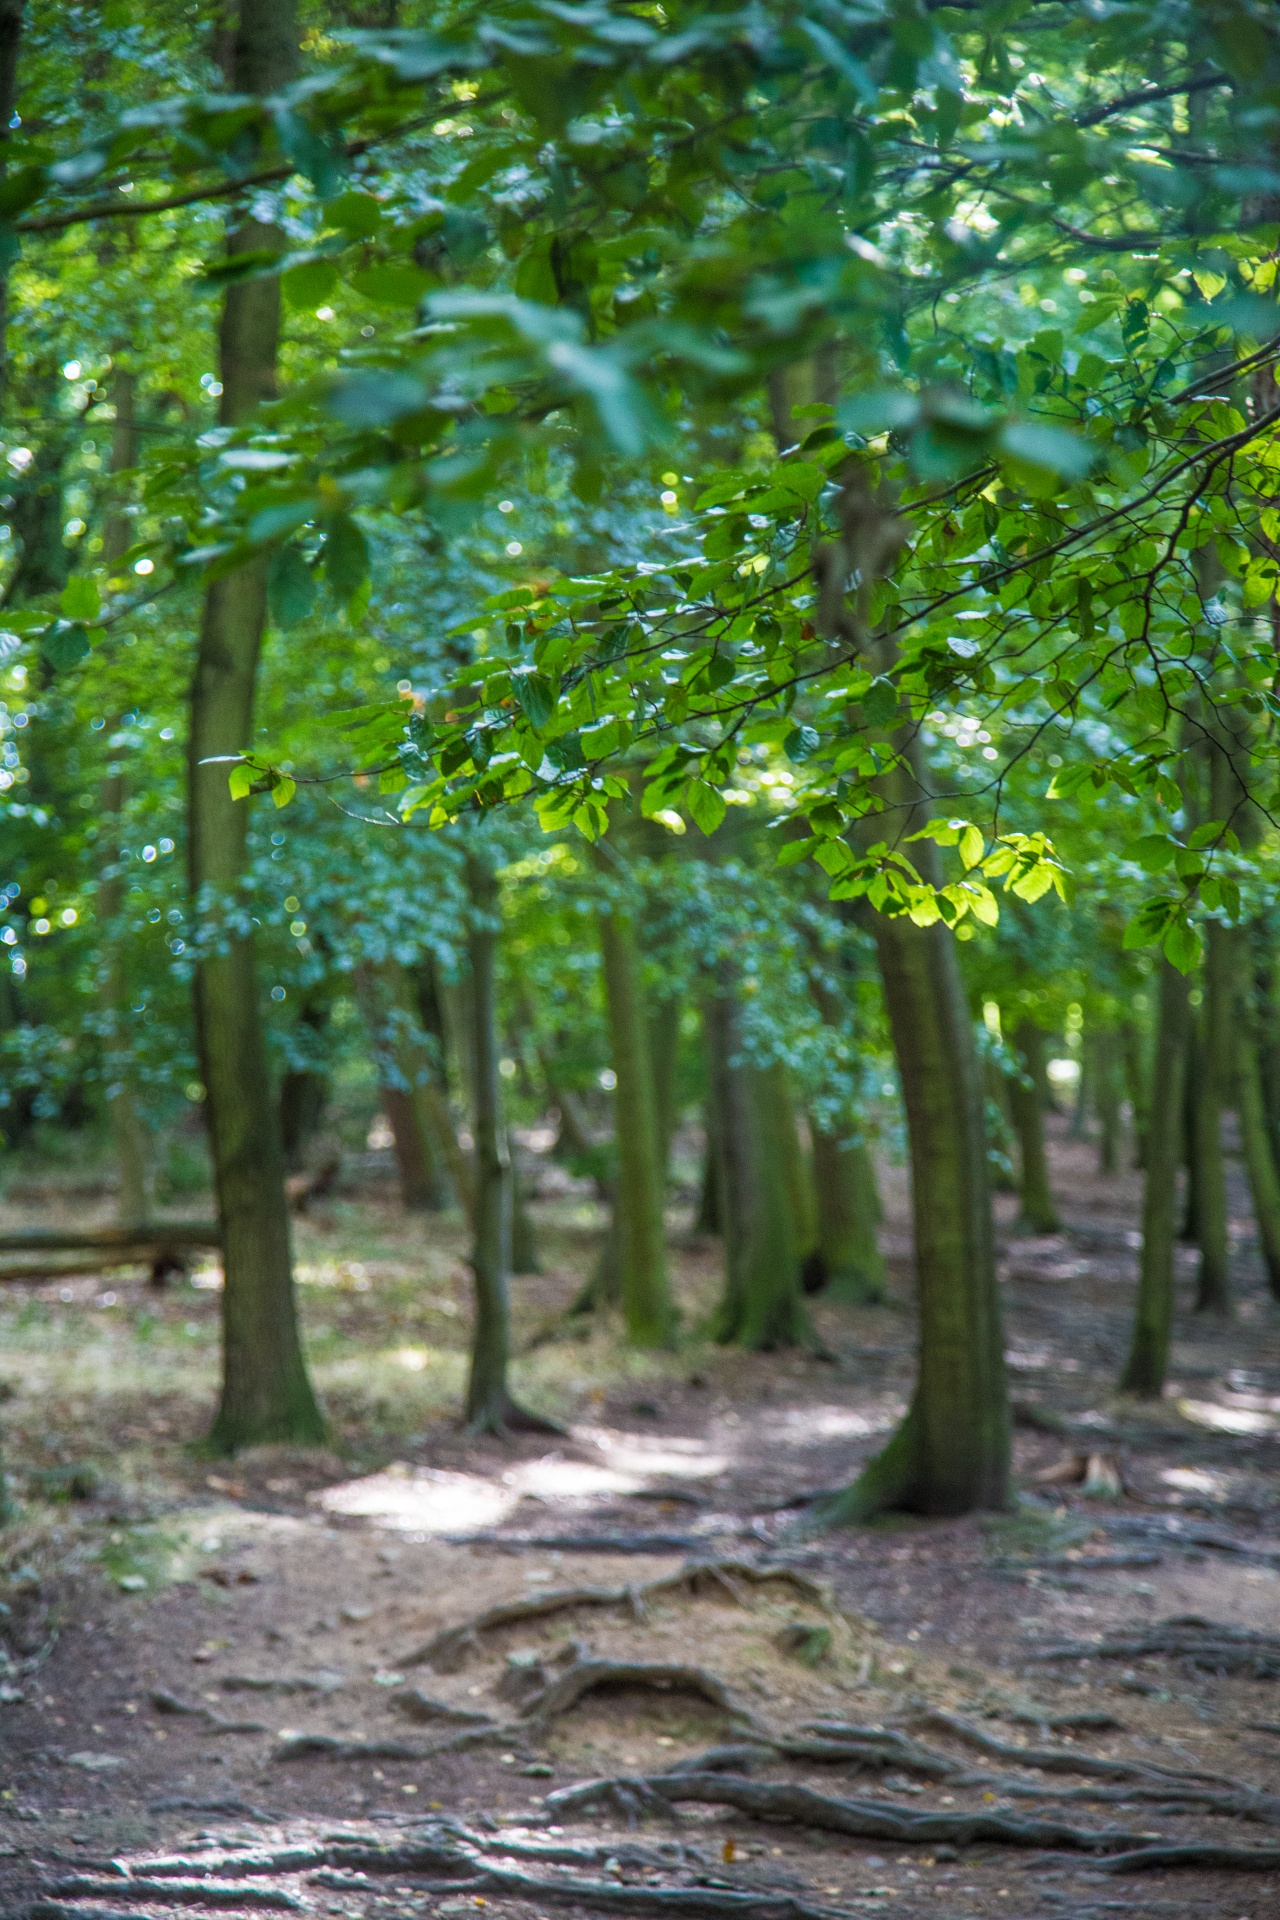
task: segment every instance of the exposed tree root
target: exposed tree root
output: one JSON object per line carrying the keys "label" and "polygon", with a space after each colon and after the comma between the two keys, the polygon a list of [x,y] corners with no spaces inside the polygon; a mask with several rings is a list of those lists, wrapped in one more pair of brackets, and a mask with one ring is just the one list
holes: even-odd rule
{"label": "exposed tree root", "polygon": [[337,1760],[402,1761],[421,1762],[445,1753],[462,1750],[472,1746],[510,1740],[519,1734],[510,1726],[490,1721],[487,1725],[464,1728],[443,1741],[428,1745],[389,1740],[346,1739],[328,1734],[299,1732],[281,1736],[271,1756],[277,1763],[319,1757]]}
{"label": "exposed tree root", "polygon": [[798,1784],[749,1782],[728,1774],[678,1772],[658,1775],[599,1779],[547,1795],[546,1810],[559,1817],[611,1800],[616,1806],[615,1788],[642,1804],[683,1801],[731,1806],[753,1818],[794,1822],[799,1825],[871,1839],[908,1842],[969,1844],[984,1841],[1017,1846],[1095,1852],[1137,1848],[1162,1836],[1119,1829],[1090,1829],[995,1811],[926,1811],[880,1801],[835,1799]]}
{"label": "exposed tree root", "polygon": [[1150,1845],[1113,1856],[1098,1863],[1101,1870],[1111,1873],[1126,1873],[1171,1867],[1205,1867],[1239,1871],[1265,1871],[1280,1867],[1280,1847],[1232,1847],[1203,1842]]}
{"label": "exposed tree root", "polygon": [[[351,1892],[368,1888],[372,1874],[412,1875],[422,1892],[514,1896],[543,1904],[571,1904],[597,1911],[750,1920],[834,1920],[833,1911],[771,1884],[740,1884],[745,1875],[712,1868],[685,1847],[643,1848],[481,1837],[450,1821],[419,1828],[413,1838],[388,1845],[374,1836],[331,1839],[320,1844],[198,1858],[171,1857],[145,1862],[145,1876],[104,1880],[77,1876],[57,1884],[49,1893],[77,1899],[107,1898],[125,1891],[142,1902],[221,1909],[297,1910],[306,1904],[287,1892],[245,1884],[247,1876],[306,1873],[313,1884]],[[607,1864],[621,1875],[629,1868],[697,1876],[676,1885],[630,1884],[623,1879],[586,1878],[580,1874],[534,1874],[513,1863],[519,1860],[544,1866],[592,1867]],[[34,1920],[75,1920],[71,1911],[46,1900]]]}
{"label": "exposed tree root", "polygon": [[538,1725],[567,1712],[589,1693],[605,1687],[634,1686],[695,1695],[751,1726],[756,1724],[754,1715],[734,1700],[725,1682],[701,1667],[674,1664],[617,1662],[603,1659],[578,1660],[521,1708],[521,1716]]}
{"label": "exposed tree root", "polygon": [[404,1667],[425,1664],[440,1672],[457,1671],[482,1634],[583,1607],[627,1606],[636,1620],[643,1620],[646,1601],[683,1590],[694,1596],[707,1587],[718,1587],[743,1607],[751,1604],[743,1588],[781,1582],[790,1586],[800,1598],[839,1618],[829,1587],[791,1568],[762,1566],[739,1560],[690,1561],[677,1572],[639,1586],[629,1585],[618,1588],[582,1587],[562,1589],[536,1597],[500,1604],[454,1626],[440,1630],[429,1642],[402,1657],[399,1664]]}
{"label": "exposed tree root", "polygon": [[193,1718],[202,1722],[211,1733],[254,1735],[271,1731],[263,1722],[228,1720],[207,1706],[186,1702],[165,1690],[157,1689],[151,1695],[151,1703],[157,1712],[167,1715]]}
{"label": "exposed tree root", "polygon": [[465,1432],[472,1436],[490,1435],[503,1438],[515,1433],[529,1433],[564,1438],[568,1437],[566,1428],[553,1420],[535,1413],[504,1392],[497,1400],[469,1410],[464,1425]]}
{"label": "exposed tree root", "polygon": [[911,1716],[915,1723],[937,1728],[989,1755],[1036,1770],[1120,1781],[1181,1783],[1193,1786],[1209,1785],[1244,1794],[1253,1791],[1248,1784],[1227,1776],[1190,1769],[1172,1769],[1153,1762],[1128,1760],[1089,1754],[1069,1748],[1035,1748],[1002,1741],[974,1724],[942,1709],[921,1709]]}
{"label": "exposed tree root", "polygon": [[491,1715],[482,1712],[464,1709],[430,1697],[417,1688],[403,1688],[391,1695],[390,1705],[410,1719],[420,1722],[441,1720],[471,1727],[486,1727],[496,1725]]}
{"label": "exposed tree root", "polygon": [[304,1911],[306,1904],[288,1891],[243,1884],[214,1884],[204,1879],[98,1878],[74,1874],[52,1885],[48,1891],[54,1899],[94,1900],[111,1899],[125,1893],[136,1902],[236,1910],[249,1909],[294,1912]]}
{"label": "exposed tree root", "polygon": [[603,1554],[648,1554],[695,1551],[700,1537],[690,1534],[654,1533],[633,1533],[546,1535],[514,1535],[493,1531],[444,1535],[449,1544],[466,1545],[488,1545],[511,1551],[534,1550],[550,1550],[566,1552],[597,1552]]}
{"label": "exposed tree root", "polygon": [[1210,1672],[1247,1672],[1260,1679],[1280,1678],[1280,1637],[1207,1620],[1199,1616],[1173,1616],[1145,1632],[1129,1635],[1114,1635],[1097,1642],[1076,1641],[1030,1651],[1029,1657],[1036,1660],[1079,1659],[1083,1658],[1128,1659],[1162,1655],[1185,1658],[1195,1668]]}

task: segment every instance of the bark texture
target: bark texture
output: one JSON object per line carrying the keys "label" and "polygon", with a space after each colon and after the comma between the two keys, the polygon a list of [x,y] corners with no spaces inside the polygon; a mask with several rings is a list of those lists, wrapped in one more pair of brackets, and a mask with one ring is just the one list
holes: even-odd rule
{"label": "bark texture", "polygon": [[[189,749],[189,862],[199,954],[195,978],[195,1013],[224,1252],[222,1396],[210,1443],[224,1451],[266,1441],[319,1442],[325,1428],[306,1373],[297,1327],[282,1146],[260,1012],[252,925],[242,891],[247,868],[248,803],[230,801],[225,766],[204,764],[215,756],[235,755],[252,745],[255,680],[266,615],[266,565],[259,560],[215,581],[207,590],[192,692]],[[278,281],[268,278],[232,285],[225,294],[220,333],[221,418],[226,425],[242,422],[274,391],[280,303]],[[269,92],[293,79],[297,69],[297,22],[293,0],[262,0],[241,12],[235,36],[235,85],[244,92]],[[231,253],[285,245],[278,230],[250,219],[229,235]]]}
{"label": "bark texture", "polygon": [[1188,982],[1165,960],[1160,967],[1156,1044],[1146,1142],[1142,1244],[1138,1298],[1129,1353],[1120,1383],[1121,1389],[1144,1398],[1157,1398],[1163,1393],[1174,1308],[1174,1262],[1177,1234],[1177,1178],[1182,1156],[1183,1112],[1182,1090],[1190,1015]]}

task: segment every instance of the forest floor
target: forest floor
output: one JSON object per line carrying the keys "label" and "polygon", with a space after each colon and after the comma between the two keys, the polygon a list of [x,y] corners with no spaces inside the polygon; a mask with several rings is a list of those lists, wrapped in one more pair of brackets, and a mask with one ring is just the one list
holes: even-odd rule
{"label": "forest floor", "polygon": [[[518,1391],[565,1426],[564,1439],[470,1440],[457,1430],[469,1297],[460,1228],[405,1216],[379,1189],[336,1198],[299,1225],[300,1294],[309,1354],[334,1428],[331,1453],[268,1450],[221,1463],[198,1452],[216,1389],[216,1273],[151,1290],[141,1274],[7,1285],[0,1303],[4,1438],[19,1517],[1,1544],[0,1909],[41,1920],[214,1911],[474,1915],[510,1920],[609,1914],[1000,1916],[1209,1915],[1258,1920],[1277,1912],[1280,1876],[1280,1310],[1266,1295],[1237,1163],[1232,1163],[1235,1317],[1226,1324],[1191,1315],[1193,1260],[1184,1254],[1172,1390],[1157,1408],[1115,1399],[1136,1283],[1137,1176],[1097,1177],[1093,1148],[1057,1128],[1051,1154],[1065,1230],[1050,1238],[1017,1238],[1002,1197],[1001,1265],[1015,1398],[1018,1507],[1010,1515],[803,1535],[803,1496],[846,1482],[901,1415],[913,1369],[905,1181],[888,1169],[886,1236],[895,1298],[882,1309],[814,1308],[834,1360],[716,1350],[692,1331],[715,1294],[718,1250],[678,1236],[673,1262],[691,1333],[678,1356],[629,1356],[606,1330],[543,1340],[589,1267],[600,1221],[572,1196],[537,1209],[545,1273],[515,1283]],[[103,1213],[64,1176],[48,1191],[10,1186],[0,1226]],[[1108,1497],[1036,1477],[1077,1458],[1119,1478]],[[485,1612],[511,1601],[522,1617],[484,1623]]]}

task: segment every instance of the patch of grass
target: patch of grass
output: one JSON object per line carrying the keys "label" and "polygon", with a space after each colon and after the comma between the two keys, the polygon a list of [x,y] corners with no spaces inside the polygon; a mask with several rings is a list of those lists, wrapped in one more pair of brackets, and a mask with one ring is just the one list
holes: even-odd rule
{"label": "patch of grass", "polygon": [[992,1558],[997,1564],[1016,1565],[1043,1555],[1060,1553],[1087,1540],[1096,1524],[1092,1518],[1047,1508],[1038,1502],[1021,1498],[1012,1513],[984,1517],[982,1523]]}

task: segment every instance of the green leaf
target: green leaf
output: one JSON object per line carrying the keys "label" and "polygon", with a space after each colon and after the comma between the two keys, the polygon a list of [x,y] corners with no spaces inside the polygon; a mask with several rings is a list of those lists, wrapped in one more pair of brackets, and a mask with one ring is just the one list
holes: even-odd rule
{"label": "green leaf", "polygon": [[291,306],[297,309],[311,309],[322,303],[333,293],[339,282],[338,269],[330,260],[312,260],[289,267],[281,276],[283,291]]}
{"label": "green leaf", "polygon": [[789,759],[796,763],[805,761],[818,751],[821,743],[819,735],[812,727],[801,725],[793,728],[783,743],[783,749]]}
{"label": "green leaf", "polygon": [[689,813],[705,835],[713,833],[723,820],[726,812],[726,802],[718,790],[703,780],[695,780],[688,783],[685,791],[684,802]]}
{"label": "green leaf", "polygon": [[1202,954],[1203,944],[1198,932],[1185,918],[1181,917],[1172,922],[1165,934],[1162,944],[1164,953],[1172,965],[1182,974],[1189,974],[1198,964]]}
{"label": "green leaf", "polygon": [[1067,430],[1038,421],[1013,421],[1001,428],[998,438],[1002,450],[1013,458],[1071,481],[1083,479],[1095,464],[1094,451],[1080,438]]}
{"label": "green leaf", "polygon": [[278,809],[284,808],[292,799],[296,792],[296,782],[290,777],[286,775],[279,775],[273,782],[270,789],[274,805]]}
{"label": "green leaf", "polygon": [[436,282],[430,274],[411,264],[384,263],[358,271],[351,276],[351,284],[355,291],[376,304],[415,309]]}
{"label": "green leaf", "polygon": [[228,784],[232,800],[238,800],[248,797],[254,784],[255,770],[249,763],[241,763],[231,768],[228,777]]}
{"label": "green leaf", "polygon": [[287,630],[297,625],[309,615],[314,601],[314,583],[311,571],[296,546],[286,546],[272,558],[268,578],[268,595],[273,620],[282,629]]}
{"label": "green leaf", "polygon": [[892,680],[884,676],[880,676],[872,682],[861,702],[862,713],[868,725],[875,727],[884,727],[889,725],[897,718],[900,701],[899,690]]}
{"label": "green leaf", "polygon": [[327,524],[323,554],[326,582],[336,597],[344,603],[348,602],[363,584],[369,572],[369,552],[364,534],[358,523],[347,513],[338,513]]}
{"label": "green leaf", "polygon": [[324,217],[328,225],[356,238],[369,238],[377,231],[382,219],[381,206],[373,195],[353,189],[339,195],[324,207]]}
{"label": "green leaf", "polygon": [[959,838],[959,852],[961,861],[966,870],[975,866],[982,860],[984,848],[984,837],[980,828],[971,824],[965,827]]}
{"label": "green leaf", "polygon": [[68,620],[86,622],[96,620],[101,612],[101,601],[98,587],[95,581],[87,576],[74,576],[65,584],[60,597],[61,611]]}
{"label": "green leaf", "polygon": [[42,649],[45,656],[56,671],[64,671],[78,664],[90,651],[90,643],[82,625],[57,622],[45,634],[42,641]]}
{"label": "green leaf", "polygon": [[555,713],[558,701],[558,684],[551,677],[530,669],[516,669],[511,676],[512,691],[526,719],[538,731],[544,728]]}

